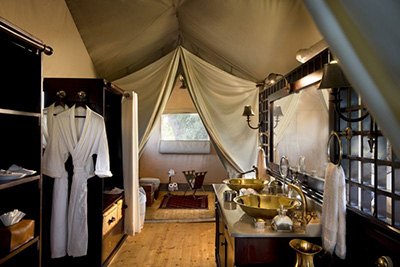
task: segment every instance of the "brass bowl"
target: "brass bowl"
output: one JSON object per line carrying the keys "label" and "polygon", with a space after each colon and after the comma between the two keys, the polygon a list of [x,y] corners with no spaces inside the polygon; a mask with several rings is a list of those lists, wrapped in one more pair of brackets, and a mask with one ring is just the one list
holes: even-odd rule
{"label": "brass bowl", "polygon": [[235,178],[231,179],[227,179],[223,181],[230,189],[238,191],[243,188],[247,189],[251,188],[258,192],[261,192],[268,183],[269,182],[265,180],[246,178],[248,179],[238,178]]}
{"label": "brass bowl", "polygon": [[301,206],[301,202],[299,200],[290,198],[284,196],[270,195],[262,194],[260,195],[247,195],[239,196],[234,199],[234,202],[238,204],[242,209],[245,213],[252,217],[256,218],[267,219],[272,219],[276,216],[281,205],[283,205],[284,209],[287,209],[289,213],[298,207]]}

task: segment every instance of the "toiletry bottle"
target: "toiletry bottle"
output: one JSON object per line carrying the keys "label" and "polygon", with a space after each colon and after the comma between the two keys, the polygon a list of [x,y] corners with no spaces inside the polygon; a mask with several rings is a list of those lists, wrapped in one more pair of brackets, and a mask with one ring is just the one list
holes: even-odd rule
{"label": "toiletry bottle", "polygon": [[292,232],[293,230],[293,222],[286,214],[287,210],[281,205],[279,211],[278,209],[279,214],[273,218],[271,225],[272,229],[277,232]]}

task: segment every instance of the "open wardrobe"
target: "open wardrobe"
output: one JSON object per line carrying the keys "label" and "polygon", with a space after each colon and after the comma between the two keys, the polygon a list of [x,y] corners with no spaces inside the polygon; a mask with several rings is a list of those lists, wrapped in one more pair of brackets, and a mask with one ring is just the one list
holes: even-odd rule
{"label": "open wardrobe", "polygon": [[[61,262],[67,266],[77,263],[82,264],[86,262],[104,264],[124,237],[123,224],[124,206],[122,170],[121,111],[122,89],[102,79],[46,78],[44,82],[44,124],[48,129],[44,127],[44,171],[45,175],[43,179],[44,194],[43,199],[44,227],[51,230],[43,234],[44,242],[43,249],[50,266],[59,266]],[[66,259],[66,255],[73,256]]]}

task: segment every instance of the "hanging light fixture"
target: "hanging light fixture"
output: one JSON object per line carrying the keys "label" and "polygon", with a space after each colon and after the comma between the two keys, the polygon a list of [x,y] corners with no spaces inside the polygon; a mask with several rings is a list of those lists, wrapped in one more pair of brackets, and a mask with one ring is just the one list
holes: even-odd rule
{"label": "hanging light fixture", "polygon": [[347,87],[351,86],[349,82],[338,64],[337,61],[334,60],[324,65],[323,75],[318,89],[327,89],[334,88]]}
{"label": "hanging light fixture", "polygon": [[269,86],[273,85],[277,83],[279,76],[280,78],[281,76],[285,83],[284,89],[290,91],[290,85],[287,80],[286,77],[281,74],[274,73],[270,73],[267,77],[264,82],[264,85]]}
{"label": "hanging light fixture", "polygon": [[185,82],[185,81],[182,75],[179,76],[179,80],[180,80],[182,84],[181,83],[180,89],[187,89]]}

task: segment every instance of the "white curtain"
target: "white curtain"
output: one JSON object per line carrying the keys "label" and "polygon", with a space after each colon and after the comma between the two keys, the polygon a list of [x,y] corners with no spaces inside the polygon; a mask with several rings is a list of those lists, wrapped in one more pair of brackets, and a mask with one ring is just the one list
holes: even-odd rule
{"label": "white curtain", "polygon": [[174,84],[179,61],[179,53],[177,49],[159,60],[140,70],[121,79],[114,81],[114,83],[127,91],[131,91],[133,90],[138,94],[139,134],[139,154],[141,155],[150,135],[152,129],[158,120],[159,120],[167,102]]}
{"label": "white curtain", "polygon": [[[233,176],[238,172],[242,172],[250,169],[256,162],[258,152],[257,148],[258,136],[258,131],[249,128],[242,114],[244,105],[251,105],[255,114],[252,121],[255,126],[258,122],[258,90],[254,82],[250,82],[234,76],[225,72],[202,60],[180,46],[182,65],[186,79],[188,88],[197,110],[202,119],[211,138],[219,151],[223,156],[222,160],[228,171],[229,176]],[[234,170],[229,170],[229,166],[233,166]]]}
{"label": "white curtain", "polygon": [[139,184],[138,179],[139,170],[138,165],[139,160],[138,153],[138,130],[137,126],[138,122],[138,116],[137,112],[138,98],[136,93],[131,92],[129,97],[123,97],[121,110],[122,114],[122,141],[123,163],[123,176],[125,196],[125,203],[127,207],[125,211],[125,220],[124,225],[125,233],[132,236],[141,231],[142,225],[140,218]]}
{"label": "white curtain", "polygon": [[400,2],[396,0],[387,0],[377,1],[373,0],[355,1],[346,1],[342,0],[334,1],[323,0],[319,1],[305,0],[306,5],[317,26],[337,58],[347,76],[382,129],[384,133],[389,139],[398,155],[400,155],[400,106],[397,102],[400,98],[400,54],[397,50],[400,46],[400,32],[397,27],[400,23]]}

